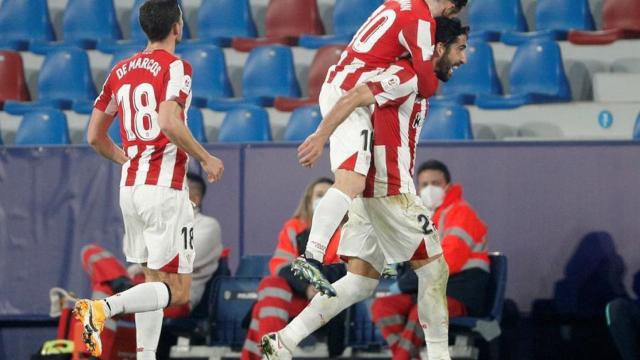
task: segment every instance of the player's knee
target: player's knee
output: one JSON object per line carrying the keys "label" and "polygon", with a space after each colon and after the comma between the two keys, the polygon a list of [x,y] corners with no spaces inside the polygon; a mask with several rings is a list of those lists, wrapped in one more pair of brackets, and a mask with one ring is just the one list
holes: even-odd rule
{"label": "player's knee", "polygon": [[349,196],[349,197],[354,198],[363,193],[365,189],[366,183],[366,177],[362,175],[352,171],[342,170],[338,170],[336,173],[336,177],[335,182],[333,187]]}
{"label": "player's knee", "polygon": [[171,301],[170,305],[180,306],[189,303],[189,289],[185,289],[181,287],[171,287]]}

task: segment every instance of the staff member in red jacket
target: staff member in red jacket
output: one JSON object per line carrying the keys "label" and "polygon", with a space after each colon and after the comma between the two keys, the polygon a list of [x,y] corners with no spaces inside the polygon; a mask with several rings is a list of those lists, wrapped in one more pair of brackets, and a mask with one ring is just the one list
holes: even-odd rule
{"label": "staff member in red jacket", "polygon": [[[418,187],[425,206],[434,212],[432,219],[440,234],[444,256],[449,268],[450,275],[447,287],[448,308],[450,317],[467,315],[476,316],[485,313],[487,288],[489,280],[489,260],[486,241],[487,227],[474,210],[462,197],[463,190],[460,184],[451,183],[451,177],[446,164],[436,160],[430,160],[421,165],[418,171]],[[393,354],[393,359],[414,359],[424,342],[424,337],[419,323],[415,296],[418,284],[416,275],[409,267],[401,266],[395,291],[402,293],[376,299],[372,306],[372,317],[388,343]]]}
{"label": "staff member in red jacket", "polygon": [[[313,212],[319,201],[334,182],[328,178],[319,178],[308,185],[292,218],[285,223],[279,234],[275,251],[269,263],[270,275],[262,279],[258,288],[258,300],[252,309],[251,320],[240,358],[244,360],[261,360],[263,356],[259,348],[259,342],[263,335],[280,330],[286,326],[290,319],[294,317],[307,306],[310,300],[318,291],[307,281],[294,276],[290,264],[299,256],[304,253],[307,245]],[[337,230],[331,238],[324,258],[322,272],[325,277],[334,281],[345,275],[346,270],[337,253],[341,230]],[[330,333],[336,335],[340,327],[344,328],[344,317],[337,317],[327,324],[332,329]],[[338,346],[332,346],[331,336],[329,336],[329,353],[337,356],[344,350]]]}

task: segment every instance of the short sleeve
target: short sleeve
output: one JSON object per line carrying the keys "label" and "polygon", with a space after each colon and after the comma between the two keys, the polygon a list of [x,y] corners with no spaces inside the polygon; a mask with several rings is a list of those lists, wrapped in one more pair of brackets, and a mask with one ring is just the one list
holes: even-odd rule
{"label": "short sleeve", "polygon": [[165,101],[175,101],[184,107],[191,93],[192,77],[192,69],[189,63],[183,60],[176,60],[170,64],[168,75],[165,79],[165,87],[166,85],[165,94]]}
{"label": "short sleeve", "polygon": [[116,114],[117,110],[117,104],[114,93],[113,95],[111,80],[113,76],[113,72],[112,71],[104,84],[102,90],[96,99],[93,107],[107,114],[112,116]]}
{"label": "short sleeve", "polygon": [[379,107],[395,106],[405,101],[406,97],[417,91],[417,77],[414,72],[401,66],[392,65],[388,70],[377,76],[369,80],[366,84],[374,95],[376,103]]}

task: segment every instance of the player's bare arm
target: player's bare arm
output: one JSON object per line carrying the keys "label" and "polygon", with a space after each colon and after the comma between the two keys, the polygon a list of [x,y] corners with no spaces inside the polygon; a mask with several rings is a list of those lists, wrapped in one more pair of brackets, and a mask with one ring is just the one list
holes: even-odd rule
{"label": "player's bare arm", "polygon": [[209,182],[214,182],[220,179],[224,171],[224,166],[222,161],[216,157],[208,153],[195,139],[183,121],[181,120],[180,114],[184,109],[175,101],[165,101],[160,104],[158,122],[161,130],[170,140],[174,144],[186,152],[200,162],[207,175]]}
{"label": "player's bare arm", "polygon": [[307,138],[298,148],[298,156],[300,164],[305,167],[312,167],[315,162],[321,157],[325,144],[336,128],[346,120],[353,111],[359,107],[372,105],[375,101],[374,95],[366,84],[360,84],[342,96],[333,108],[321,122],[316,131]]}
{"label": "player's bare arm", "polygon": [[129,159],[124,152],[123,149],[114,144],[108,135],[108,130],[114,119],[114,117],[94,108],[89,122],[87,138],[88,143],[102,156],[112,161],[121,165],[125,164]]}

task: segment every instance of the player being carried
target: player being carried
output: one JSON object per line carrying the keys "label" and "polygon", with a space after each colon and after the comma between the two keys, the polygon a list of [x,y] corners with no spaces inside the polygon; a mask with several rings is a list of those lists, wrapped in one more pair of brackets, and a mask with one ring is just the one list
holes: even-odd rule
{"label": "player being carried", "polygon": [[[102,300],[79,300],[75,306],[75,315],[83,325],[85,343],[93,356],[100,356],[102,350],[100,336],[106,319],[122,313],[135,313],[137,348],[137,359],[154,359],[162,325],[163,313],[162,309],[170,305],[182,305],[188,303],[194,257],[193,238],[194,211],[189,199],[186,178],[188,154],[200,162],[209,182],[217,181],[223,174],[223,163],[207,152],[193,137],[186,125],[186,116],[191,100],[191,65],[174,54],[177,42],[181,39],[183,30],[182,12],[176,0],[148,0],[140,9],[139,22],[148,39],[148,45],[144,51],[118,63],[110,73],[95,103],[88,130],[88,141],[100,155],[122,165],[120,188],[120,203],[125,227],[124,250],[127,261],[143,264],[146,282]],[[106,135],[116,113],[121,120],[120,129],[123,141],[123,149],[116,146]]]}
{"label": "player being carried", "polygon": [[[448,343],[448,314],[446,296],[448,268],[443,257],[439,237],[428,216],[429,212],[416,194],[413,178],[416,148],[428,107],[427,100],[419,95],[417,75],[409,60],[399,60],[383,73],[354,88],[342,97],[322,122],[318,131],[330,133],[355,110],[360,107],[374,105],[372,121],[375,134],[371,145],[373,154],[363,196],[353,200],[337,253],[348,260],[347,275],[333,284],[337,297],[315,296],[309,305],[280,332],[267,334],[262,338],[261,345],[267,359],[292,359],[291,351],[302,340],[346,308],[371,296],[376,288],[382,270],[386,263],[410,262],[418,277],[418,311],[427,346],[428,358],[432,360],[449,360]],[[431,76],[447,82],[455,67],[465,64],[468,27],[463,27],[459,20],[437,17],[437,38],[433,60],[435,71]],[[318,157],[309,160],[312,165]]]}
{"label": "player being carried", "polygon": [[[386,70],[393,63],[403,56],[409,56],[416,75],[418,92],[421,97],[428,98],[434,94],[439,83],[433,75],[433,66],[431,59],[434,49],[436,24],[434,16],[452,17],[466,5],[467,0],[390,0],[381,5],[358,31],[336,65],[329,69],[327,77],[321,91],[319,99],[322,114],[326,117],[342,95]],[[335,297],[335,290],[319,271],[328,242],[351,205],[352,200],[363,192],[371,158],[369,145],[373,136],[371,121],[371,109],[362,106],[349,115],[347,119],[331,133],[318,131],[308,137],[298,150],[299,162],[306,167],[311,167],[315,158],[320,156],[326,142],[330,139],[330,151],[331,169],[335,174],[335,183],[322,199],[314,213],[307,250],[303,256],[294,261],[292,269],[303,276],[323,294]]]}

